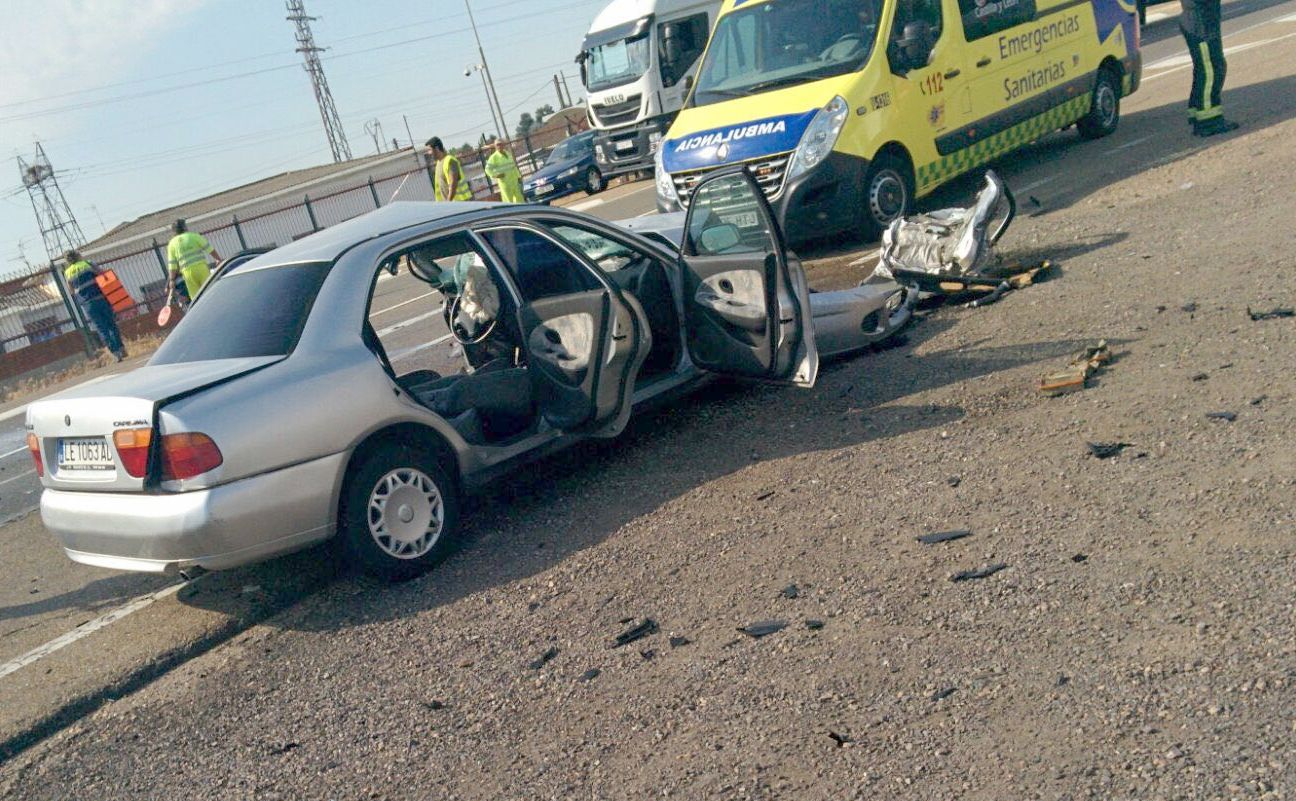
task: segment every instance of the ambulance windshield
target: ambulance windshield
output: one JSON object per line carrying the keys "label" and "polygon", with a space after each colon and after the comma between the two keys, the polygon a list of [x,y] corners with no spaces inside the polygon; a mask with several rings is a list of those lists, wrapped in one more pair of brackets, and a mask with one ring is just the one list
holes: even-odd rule
{"label": "ambulance windshield", "polygon": [[700,71],[691,105],[700,106],[856,71],[864,66],[873,51],[881,9],[881,0],[773,0],[729,13],[718,21]]}

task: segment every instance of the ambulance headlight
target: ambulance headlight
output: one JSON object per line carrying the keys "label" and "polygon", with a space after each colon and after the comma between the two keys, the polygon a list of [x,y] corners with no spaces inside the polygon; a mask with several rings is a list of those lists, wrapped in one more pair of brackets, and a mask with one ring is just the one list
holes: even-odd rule
{"label": "ambulance headlight", "polygon": [[849,115],[849,106],[841,96],[837,96],[817,112],[804,133],[793,156],[788,178],[794,178],[818,166],[832,150]]}
{"label": "ambulance headlight", "polygon": [[657,196],[668,205],[678,203],[679,199],[672,177],[666,170],[663,163],[663,150],[659,147],[654,156],[654,168]]}

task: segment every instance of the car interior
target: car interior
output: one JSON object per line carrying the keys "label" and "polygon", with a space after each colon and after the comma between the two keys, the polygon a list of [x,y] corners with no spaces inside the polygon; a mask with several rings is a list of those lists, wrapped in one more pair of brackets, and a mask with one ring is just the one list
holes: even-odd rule
{"label": "car interior", "polygon": [[[596,343],[579,335],[578,314],[547,322],[526,342],[515,294],[496,271],[506,269],[524,305],[552,303],[604,289],[592,273],[558,242],[564,243],[596,264],[624,292],[637,298],[649,322],[653,346],[640,371],[638,385],[672,372],[681,355],[679,318],[667,268],[656,257],[588,229],[565,224],[547,227],[552,239],[526,227],[505,224],[481,227],[477,232],[490,252],[488,256],[466,232],[444,235],[393,254],[380,265],[377,276],[409,274],[432,289],[393,303],[384,300],[385,281],[375,280],[362,339],[399,386],[421,404],[441,415],[471,444],[504,445],[535,433],[541,419],[537,404],[563,405],[551,392],[538,399],[536,382],[528,370],[549,368],[546,353],[561,351],[558,363],[568,368],[588,362],[588,354],[564,351],[592,350]],[[439,316],[445,324],[450,342],[439,342],[428,323]],[[579,371],[570,372],[570,383],[579,384]]]}

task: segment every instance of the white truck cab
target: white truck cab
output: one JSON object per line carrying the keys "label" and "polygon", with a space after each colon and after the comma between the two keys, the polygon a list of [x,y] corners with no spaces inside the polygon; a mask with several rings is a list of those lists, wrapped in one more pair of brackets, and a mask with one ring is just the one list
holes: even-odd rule
{"label": "white truck cab", "polygon": [[587,96],[587,113],[595,134],[595,156],[604,177],[653,168],[655,151],[684,102],[696,68],[721,5],[720,0],[612,0],[594,19],[577,58]]}

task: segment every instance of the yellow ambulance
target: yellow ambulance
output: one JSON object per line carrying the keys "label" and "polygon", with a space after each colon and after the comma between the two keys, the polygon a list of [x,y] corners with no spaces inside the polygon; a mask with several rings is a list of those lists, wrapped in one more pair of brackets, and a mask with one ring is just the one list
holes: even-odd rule
{"label": "yellow ambulance", "polygon": [[670,128],[656,155],[657,206],[662,212],[685,208],[693,187],[712,169],[745,163],[764,190],[789,240],[796,241],[852,230],[870,238],[940,184],[1053,131],[1075,125],[1083,138],[1109,135],[1118,124],[1121,98],[1137,89],[1142,71],[1134,0],[725,0],[685,106]]}

